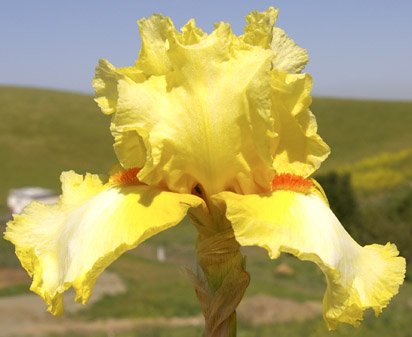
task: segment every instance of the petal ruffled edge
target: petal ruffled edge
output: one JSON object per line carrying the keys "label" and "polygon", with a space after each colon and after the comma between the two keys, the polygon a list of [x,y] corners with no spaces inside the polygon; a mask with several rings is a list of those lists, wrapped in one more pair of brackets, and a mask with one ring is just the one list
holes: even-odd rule
{"label": "petal ruffled edge", "polygon": [[72,286],[76,292],[75,300],[84,304],[88,301],[96,279],[103,270],[124,252],[133,248],[148,238],[180,222],[190,207],[196,207],[202,203],[201,199],[193,195],[182,195],[139,184],[135,174],[127,173],[123,180],[117,176],[105,184],[99,176],[88,174],[84,177],[71,171],[63,173],[61,177],[63,194],[56,205],[46,205],[35,202],[26,207],[21,215],[15,215],[13,220],[7,224],[5,239],[11,241],[16,247],[16,253],[22,265],[33,279],[31,290],[41,296],[48,305],[48,311],[57,316],[63,314],[63,292]]}
{"label": "petal ruffled edge", "polygon": [[307,177],[319,168],[321,164],[330,154],[330,149],[317,132],[317,123],[315,117],[309,108],[312,101],[310,94],[312,86],[312,79],[310,75],[306,74],[288,74],[284,72],[273,69],[271,73],[271,81],[272,111],[275,122],[275,130],[279,136],[279,142],[274,154],[273,165],[277,173],[290,173]]}
{"label": "petal ruffled edge", "polygon": [[137,68],[141,69],[146,75],[162,75],[171,70],[170,60],[167,56],[168,43],[167,39],[170,33],[176,30],[175,29],[172,20],[168,17],[163,16],[159,14],[154,14],[147,18],[144,18],[138,21],[138,25],[142,41],[142,47],[138,59],[135,64]]}
{"label": "petal ruffled edge", "polygon": [[101,109],[103,113],[108,115],[113,114],[116,110],[118,95],[117,85],[119,80],[124,80],[130,82],[143,82],[146,78],[143,72],[134,66],[121,68],[116,68],[108,61],[104,59],[101,59],[95,69],[95,75],[92,82],[93,87],[95,91],[95,101]]}
{"label": "petal ruffled edge", "polygon": [[250,12],[245,18],[247,23],[245,27],[245,32],[242,37],[244,42],[254,46],[260,46],[266,49],[270,48],[270,44],[272,40],[273,27],[276,22],[278,15],[278,10],[273,7],[269,7],[266,11],[261,12],[255,11]]}
{"label": "petal ruffled edge", "polygon": [[289,73],[300,73],[305,67],[309,60],[308,54],[305,49],[298,46],[282,29],[277,27],[273,27],[273,34],[271,44],[270,46],[274,53],[274,57],[272,61],[273,68],[279,70]]}
{"label": "petal ruffled edge", "polygon": [[373,308],[377,316],[396,293],[403,282],[406,266],[405,258],[399,256],[395,245],[389,243],[384,246],[375,244],[361,247],[352,239],[320,196],[312,193],[305,194],[286,190],[279,190],[266,195],[240,195],[229,192],[223,192],[213,197],[217,203],[224,203],[226,208],[226,216],[232,224],[237,241],[244,246],[255,245],[266,249],[272,259],[277,258],[282,251],[295,255],[300,259],[315,262],[326,276],[327,288],[324,298],[324,319],[329,329],[335,329],[339,321],[357,326],[367,308]]}

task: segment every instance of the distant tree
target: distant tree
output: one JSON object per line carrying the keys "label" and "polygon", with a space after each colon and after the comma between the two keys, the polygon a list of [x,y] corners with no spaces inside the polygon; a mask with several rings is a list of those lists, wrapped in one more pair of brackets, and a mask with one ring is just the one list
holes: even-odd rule
{"label": "distant tree", "polygon": [[334,171],[325,174],[316,176],[315,178],[323,187],[327,196],[332,210],[349,232],[356,237],[359,233],[361,220],[361,215],[356,195],[351,182],[351,175],[348,173],[341,174]]}
{"label": "distant tree", "polygon": [[412,225],[412,191],[410,191],[399,203],[395,210],[397,216],[400,220],[408,223]]}
{"label": "distant tree", "polygon": [[331,208],[347,230],[356,241],[363,245],[375,242],[382,244],[389,242],[395,243],[400,251],[401,255],[406,257],[408,261],[412,261],[412,191],[381,194],[368,196],[360,203],[351,182],[351,177],[349,173],[340,173],[333,171],[325,174],[316,176],[315,179],[322,185],[328,198]]}

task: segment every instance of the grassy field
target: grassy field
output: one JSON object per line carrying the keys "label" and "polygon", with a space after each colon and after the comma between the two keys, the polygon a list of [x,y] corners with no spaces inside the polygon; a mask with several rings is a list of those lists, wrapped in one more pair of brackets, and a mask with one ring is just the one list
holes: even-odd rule
{"label": "grassy field", "polygon": [[[252,326],[250,325],[240,324],[237,337],[270,337],[277,336],[281,337],[285,336],[290,337],[385,337],[389,336],[394,337],[410,337],[410,323],[411,315],[401,311],[403,310],[410,311],[410,308],[398,305],[394,314],[389,314],[383,313],[379,319],[375,318],[369,313],[362,325],[358,328],[354,328],[346,326],[341,327],[336,330],[331,332],[326,330],[323,322],[319,319],[298,323],[284,323],[273,325]],[[136,330],[132,333],[116,334],[116,337],[202,337],[202,328],[198,327],[183,327],[179,328],[161,327],[144,327]],[[71,334],[65,335],[51,335],[48,337],[106,337],[107,334],[78,335],[80,334]]]}
{"label": "grassy field", "polygon": [[351,172],[353,184],[356,190],[362,195],[366,195],[374,193],[387,192],[408,184],[412,179],[412,143],[411,146],[403,150],[388,152],[375,156],[369,157],[360,161],[342,166],[338,171],[345,172]]}
{"label": "grassy field", "polygon": [[343,166],[373,156],[383,153],[397,151],[412,147],[412,134],[410,126],[412,122],[412,102],[397,102],[327,99],[315,98],[311,108],[317,118],[320,134],[331,147],[332,153],[322,167],[322,171]]}
{"label": "grassy field", "polygon": [[[6,196],[10,188],[22,186],[43,186],[58,190],[60,171],[74,169],[80,173],[87,172],[105,173],[114,162],[111,137],[108,129],[110,118],[100,113],[91,96],[36,89],[0,87],[0,163],[0,204],[4,209]],[[382,102],[342,100],[315,98],[312,108],[317,117],[320,133],[332,148],[332,154],[320,171],[325,172],[332,169],[352,174],[354,185],[365,207],[379,209],[380,205],[400,197],[411,181],[412,157],[412,102]],[[191,316],[199,313],[199,307],[183,267],[193,267],[195,232],[190,223],[184,222],[178,226],[151,239],[142,247],[129,252],[114,263],[111,267],[124,281],[128,288],[127,293],[106,297],[77,314],[73,318],[86,320],[113,317],[156,317]],[[252,278],[246,295],[263,294],[280,298],[289,298],[299,302],[311,300],[321,301],[325,286],[321,272],[312,264],[299,261],[286,255],[272,262],[261,249],[248,249],[244,251],[248,255],[247,266]],[[412,284],[408,282],[402,287],[401,293],[378,320],[368,314],[365,322],[359,330],[344,326],[331,335],[327,332],[321,318],[299,323],[291,323],[254,327],[242,324],[238,337],[301,336],[346,336],[363,337],[392,336],[407,337],[412,317]],[[115,335],[119,337],[201,336],[201,329],[197,327],[165,328],[143,328],[132,334]],[[0,267],[13,267],[18,265],[11,245],[0,238]],[[147,251],[152,251],[160,245],[165,246],[168,258],[164,263],[157,262]],[[0,296],[22,293],[27,291],[27,284],[18,284],[0,291]],[[293,275],[280,275],[275,273],[276,265],[287,264],[293,271]],[[107,336],[97,334],[92,337]],[[65,337],[78,337],[71,334]]]}
{"label": "grassy field", "polygon": [[111,137],[108,127],[111,120],[99,112],[90,96],[60,92],[34,89],[0,87],[0,115],[2,122],[0,126],[0,173],[1,177],[0,196],[0,203],[3,204],[8,191],[11,187],[28,186],[42,186],[59,190],[59,178],[61,171],[72,169],[79,171],[106,172],[114,160]]}

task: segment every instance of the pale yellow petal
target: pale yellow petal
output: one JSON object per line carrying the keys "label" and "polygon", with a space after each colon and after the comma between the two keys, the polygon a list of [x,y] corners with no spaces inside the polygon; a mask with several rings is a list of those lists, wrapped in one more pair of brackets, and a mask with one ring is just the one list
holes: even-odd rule
{"label": "pale yellow petal", "polygon": [[[126,169],[136,167],[142,167],[145,165],[147,153],[146,146],[144,142],[142,137],[132,128],[129,130],[126,128],[119,132],[113,131],[112,133],[114,137],[114,143],[113,147],[117,157],[122,159],[122,166]],[[151,144],[146,144],[149,146]]]}
{"label": "pale yellow petal", "polygon": [[275,27],[273,29],[273,35],[271,43],[271,48],[274,52],[274,57],[272,61],[273,68],[279,70],[289,73],[300,73],[304,68],[308,61],[308,54],[306,50],[300,47],[290,38],[286,34],[281,28]]}
{"label": "pale yellow petal", "polygon": [[[270,112],[269,73],[272,51],[240,43],[242,41],[233,42],[236,38],[227,24],[219,24],[211,35],[205,36],[195,28],[193,21],[186,25],[183,34],[171,32],[168,38],[169,48],[167,52],[173,70],[164,76],[152,76],[142,83],[138,83],[120,79],[117,86],[118,94],[117,109],[112,122],[112,132],[118,140],[123,133],[129,133],[133,130],[141,137],[146,147],[146,160],[138,179],[150,185],[166,185],[170,190],[187,193],[191,191],[195,185],[200,184],[208,194],[227,189],[233,189],[239,191],[255,191],[267,187],[272,172],[273,128],[273,120]],[[118,141],[116,145],[116,152],[121,163],[125,166],[130,165],[130,153],[127,142]]]}
{"label": "pale yellow petal", "polygon": [[54,205],[46,205],[36,202],[29,205],[21,215],[17,215],[8,223],[5,238],[15,244],[17,254],[23,266],[34,279],[30,289],[42,297],[48,305],[48,310],[55,315],[61,315],[63,311],[63,292],[71,286],[76,290],[76,301],[85,303],[91,294],[96,278],[108,265],[125,251],[135,247],[140,243],[155,234],[179,223],[190,207],[199,205],[202,200],[192,195],[180,195],[140,184],[128,184],[126,180],[117,178],[105,184],[97,175],[88,174],[84,177],[69,171],[61,175],[63,193],[59,202]]}
{"label": "pale yellow petal", "polygon": [[[111,63],[106,60],[102,59],[96,67],[96,73],[92,83],[96,93],[95,100],[104,114],[111,114],[116,111],[118,99],[118,84],[120,80],[129,83],[140,83],[146,79],[146,75],[140,70],[135,67],[115,68]],[[122,152],[122,163],[125,169],[135,167],[143,167],[146,159],[146,147],[141,136],[133,129],[130,130],[124,129],[122,133],[113,133],[114,139],[114,150],[118,156],[119,147]]]}
{"label": "pale yellow petal", "polygon": [[191,45],[199,43],[199,42],[207,37],[207,35],[203,30],[196,26],[196,23],[194,19],[190,19],[181,29],[182,34],[176,34],[176,38],[178,38],[181,44],[186,45]]}
{"label": "pale yellow petal", "polygon": [[312,174],[329,155],[330,151],[328,146],[317,133],[317,125],[315,117],[309,109],[312,100],[310,94],[312,83],[311,77],[307,74],[289,74],[275,70],[272,70],[272,111],[275,121],[275,129],[278,135],[279,143],[275,151],[273,164],[276,172],[281,173],[286,172],[307,177]]}
{"label": "pale yellow petal", "polygon": [[140,52],[138,60],[136,62],[136,67],[142,70],[146,75],[159,75],[164,74],[171,70],[171,65],[167,55],[168,43],[167,38],[170,32],[175,30],[173,23],[170,18],[157,14],[155,14],[146,19],[146,17],[138,21],[138,25],[142,41],[142,48]]}
{"label": "pale yellow petal", "polygon": [[399,285],[403,282],[405,271],[405,259],[399,256],[395,245],[389,243],[384,246],[374,244],[362,247],[352,239],[326,204],[318,195],[293,192],[288,190],[279,190],[266,195],[240,195],[224,191],[214,198],[225,202],[227,209],[226,216],[232,224],[236,238],[241,245],[256,245],[266,249],[271,258],[277,258],[281,252],[291,253],[301,259],[315,262],[325,274],[327,282],[327,289],[323,301],[325,321],[330,329],[334,329],[339,321],[357,325],[362,318],[364,310],[372,307],[377,315],[398,291]]}
{"label": "pale yellow petal", "polygon": [[[286,36],[272,29],[277,17],[277,10],[270,8],[263,13],[253,12],[248,15],[244,36],[235,36],[228,24],[218,23],[210,36],[197,27],[192,19],[178,33],[169,19],[158,14],[138,22],[142,38],[142,50],[135,67],[129,67],[126,74],[102,60],[95,77],[96,99],[104,113],[114,113],[111,128],[115,141],[114,148],[120,162],[125,169],[136,166],[143,167],[138,178],[147,184],[164,186],[173,191],[189,194],[196,185],[201,185],[204,192],[210,195],[227,189],[241,193],[260,193],[268,190],[273,173],[291,172],[300,175],[308,176],[316,170],[329,153],[329,149],[317,133],[316,122],[309,109],[311,82],[309,75],[293,75],[273,68],[273,61],[281,69],[298,71],[303,63],[303,52]],[[276,47],[269,45],[276,40]]]}
{"label": "pale yellow petal", "polygon": [[141,71],[134,67],[116,68],[106,60],[102,59],[96,67],[96,73],[92,83],[95,90],[95,100],[104,114],[110,114],[115,113],[118,96],[117,88],[118,80],[122,79],[131,82],[135,81],[139,82],[145,79],[145,75]]}
{"label": "pale yellow petal", "polygon": [[277,19],[278,13],[278,9],[272,8],[274,7],[269,7],[266,11],[262,12],[254,11],[250,12],[246,17],[247,24],[245,27],[245,32],[243,38],[245,42],[255,46],[260,46],[264,48],[269,48],[272,40],[272,30],[275,23]]}

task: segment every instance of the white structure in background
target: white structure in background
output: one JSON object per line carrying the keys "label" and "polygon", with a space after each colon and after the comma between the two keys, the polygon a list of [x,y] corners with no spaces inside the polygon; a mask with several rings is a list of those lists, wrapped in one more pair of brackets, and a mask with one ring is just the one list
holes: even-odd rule
{"label": "white structure in background", "polygon": [[52,204],[58,202],[58,197],[51,190],[39,187],[25,187],[21,188],[10,189],[7,200],[7,205],[10,210],[12,214],[20,214],[26,205],[33,201],[37,201],[48,204]]}
{"label": "white structure in background", "polygon": [[157,260],[160,262],[164,262],[166,259],[166,255],[165,248],[162,246],[158,246],[157,249]]}

